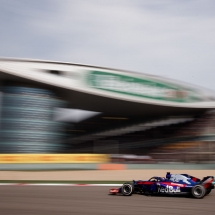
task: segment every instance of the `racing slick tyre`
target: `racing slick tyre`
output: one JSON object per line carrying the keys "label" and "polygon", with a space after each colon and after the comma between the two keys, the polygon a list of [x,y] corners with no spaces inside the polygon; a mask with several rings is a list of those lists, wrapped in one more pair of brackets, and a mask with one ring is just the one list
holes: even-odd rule
{"label": "racing slick tyre", "polygon": [[121,188],[122,192],[123,195],[126,196],[131,196],[133,192],[134,188],[133,183],[127,182],[123,184]]}
{"label": "racing slick tyre", "polygon": [[192,192],[192,196],[199,199],[203,198],[206,194],[206,188],[205,190],[204,186],[200,185],[195,185],[192,189],[191,194]]}

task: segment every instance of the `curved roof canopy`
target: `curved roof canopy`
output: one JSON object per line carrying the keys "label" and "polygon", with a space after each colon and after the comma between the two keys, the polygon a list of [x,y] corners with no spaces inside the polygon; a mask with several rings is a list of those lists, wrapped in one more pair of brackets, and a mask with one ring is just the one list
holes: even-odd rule
{"label": "curved roof canopy", "polygon": [[215,99],[211,92],[191,85],[156,76],[149,75],[105,68],[67,63],[36,60],[12,59],[2,59],[0,61],[0,77],[1,81],[8,80],[13,80],[37,85],[43,87],[51,88],[59,93],[62,97],[70,102],[70,107],[75,108],[101,112],[117,115],[146,116],[160,116],[196,113],[204,112],[204,111],[215,108]]}

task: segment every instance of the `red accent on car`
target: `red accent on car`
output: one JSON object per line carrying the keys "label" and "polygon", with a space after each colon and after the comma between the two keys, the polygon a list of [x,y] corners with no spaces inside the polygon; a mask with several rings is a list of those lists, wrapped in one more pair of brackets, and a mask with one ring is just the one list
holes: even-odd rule
{"label": "red accent on car", "polygon": [[139,185],[144,184],[150,185],[156,182],[146,181],[140,181],[136,183]]}
{"label": "red accent on car", "polygon": [[197,182],[197,178],[193,177],[192,176],[192,181]]}
{"label": "red accent on car", "polygon": [[119,191],[119,189],[110,189],[110,193],[113,194],[117,194]]}
{"label": "red accent on car", "polygon": [[185,184],[173,183],[171,183],[171,187],[172,186],[185,187],[187,185]]}

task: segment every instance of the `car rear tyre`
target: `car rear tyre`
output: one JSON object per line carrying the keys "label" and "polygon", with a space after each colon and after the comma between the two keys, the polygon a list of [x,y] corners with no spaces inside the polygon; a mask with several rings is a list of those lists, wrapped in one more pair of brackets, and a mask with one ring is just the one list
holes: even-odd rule
{"label": "car rear tyre", "polygon": [[197,185],[192,188],[192,193],[193,197],[200,199],[204,197],[206,194],[206,188],[205,190],[204,186],[200,185]]}
{"label": "car rear tyre", "polygon": [[122,194],[125,196],[131,196],[133,192],[134,188],[133,184],[129,182],[127,182],[123,184],[122,187]]}

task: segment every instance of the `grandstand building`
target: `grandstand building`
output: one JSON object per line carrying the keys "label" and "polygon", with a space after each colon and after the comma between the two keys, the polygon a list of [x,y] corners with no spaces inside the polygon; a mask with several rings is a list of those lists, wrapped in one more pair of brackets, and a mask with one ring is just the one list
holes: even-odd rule
{"label": "grandstand building", "polygon": [[[213,111],[215,107],[215,95],[208,90],[185,83],[156,76],[106,68],[58,62],[52,62],[37,60],[9,59],[0,59],[1,114],[0,141],[0,153],[97,153],[120,154],[151,155],[159,157],[161,150],[170,149],[169,145],[175,145],[175,149],[185,142],[191,142],[188,148],[196,147],[195,142],[214,142]],[[160,153],[156,152],[157,147]]]}

